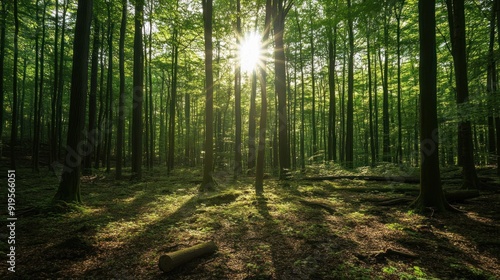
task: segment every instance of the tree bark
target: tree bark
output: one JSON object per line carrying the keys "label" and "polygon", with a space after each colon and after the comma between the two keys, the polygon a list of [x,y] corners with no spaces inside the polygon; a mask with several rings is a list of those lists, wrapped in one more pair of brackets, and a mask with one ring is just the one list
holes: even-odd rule
{"label": "tree bark", "polygon": [[255,167],[256,161],[256,129],[256,102],[257,80],[257,73],[255,68],[252,72],[251,81],[251,91],[250,100],[249,119],[248,145],[249,149],[248,154],[248,159],[247,166],[249,174],[253,174],[252,173]]}
{"label": "tree bark", "polygon": [[[392,161],[391,153],[390,148],[390,131],[389,124],[390,126],[389,115],[389,101],[388,78],[388,58],[389,50],[388,52],[389,44],[389,33],[390,9],[389,4],[386,3],[384,19],[384,56],[383,77],[382,75],[383,83],[383,145],[383,161],[390,162]],[[382,63],[382,61],[379,62]]]}
{"label": "tree bark", "polygon": [[10,147],[11,145],[10,158],[10,169],[16,169],[15,152],[15,147],[17,140],[17,133],[18,99],[17,89],[18,81],[18,51],[19,24],[18,1],[14,1],[14,50],[13,81],[13,101],[12,115],[11,140]]}
{"label": "tree bark", "polygon": [[[266,69],[266,60],[264,57],[261,62],[257,65],[260,65],[260,80],[259,80],[261,88],[261,109],[259,133],[259,138],[257,154],[256,172],[255,189],[257,195],[262,195],[263,191],[264,168],[265,164],[265,145],[266,141],[267,119],[267,86],[266,78],[267,74]],[[265,42],[261,49],[265,50],[268,46],[269,42],[268,41],[270,31],[271,23],[272,6],[271,3],[272,0],[266,0],[266,8],[265,17],[264,34],[262,38],[262,42]]]}
{"label": "tree bark", "polygon": [[[235,80],[234,84],[235,96],[235,146],[234,144],[235,152],[235,156],[234,177],[237,178],[241,174],[242,170],[242,152],[241,146],[242,142],[241,127],[241,64],[237,63],[235,70]],[[240,4],[240,0],[236,0],[236,45],[240,45],[241,29],[241,18],[240,14],[241,10]]]}
{"label": "tree bark", "polygon": [[347,99],[346,134],[346,138],[345,142],[346,146],[345,151],[346,161],[346,165],[348,168],[352,168],[354,163],[354,157],[353,153],[354,147],[354,138],[353,107],[354,78],[354,40],[352,12],[351,4],[351,0],[347,0],[348,12],[348,36],[349,46],[348,69],[348,94]]}
{"label": "tree bark", "polygon": [[143,128],[143,122],[142,118],[143,110],[143,85],[144,81],[143,78],[144,73],[143,68],[144,68],[142,35],[143,19],[143,12],[144,0],[136,0],[135,9],[134,53],[133,95],[132,128],[132,179],[142,179],[142,154],[143,148],[142,144]]}
{"label": "tree bark", "polygon": [[461,106],[467,106],[469,96],[467,70],[465,28],[464,0],[447,0],[448,15],[450,27],[450,32],[452,35],[452,50],[455,72],[456,94],[459,117],[459,125],[458,129],[459,137],[459,155],[462,159],[461,162],[463,169],[464,182],[463,185],[466,188],[478,189],[482,187],[478,179],[475,164],[473,150],[472,131],[470,117],[461,114]]}
{"label": "tree bark", "polygon": [[119,48],[119,56],[120,88],[118,110],[118,120],[116,146],[116,179],[121,179],[122,175],[123,157],[124,136],[125,124],[125,72],[124,57],[125,41],[127,18],[127,0],[122,0],[122,10],[120,31]]}
{"label": "tree bark", "polygon": [[199,191],[206,191],[213,190],[215,186],[215,182],[213,176],[213,164],[214,160],[213,149],[213,88],[214,84],[213,77],[213,55],[212,32],[212,24],[213,4],[213,0],[202,0],[203,11],[204,31],[205,62],[205,92],[206,96],[205,103],[205,153],[203,175],[203,180]]}
{"label": "tree bark", "polygon": [[94,158],[93,154],[95,154],[96,142],[96,137],[98,134],[98,130],[96,127],[97,101],[98,68],[98,60],[100,44],[100,25],[97,16],[94,16],[94,26],[93,43],[91,59],[90,89],[89,94],[89,107],[88,130],[88,144],[89,152],[84,161],[85,166],[84,173],[90,175],[92,167],[92,162]]}
{"label": "tree bark", "polygon": [[419,30],[420,58],[419,62],[420,66],[419,72],[420,88],[420,152],[421,158],[420,181],[420,193],[418,198],[414,201],[412,205],[419,210],[430,207],[440,211],[446,210],[449,206],[444,196],[441,183],[439,162],[438,143],[437,102],[437,91],[436,82],[437,76],[436,41],[435,31],[436,27],[435,14],[435,0],[419,0]]}
{"label": "tree bark", "polygon": [[79,0],[78,3],[77,15],[73,48],[73,63],[70,104],[68,134],[67,139],[67,150],[62,177],[59,187],[54,199],[69,202],[80,203],[80,180],[82,156],[82,143],[84,146],[84,135],[85,109],[87,88],[90,27],[92,18],[92,0]]}
{"label": "tree bark", "polygon": [[291,6],[292,1],[281,0],[273,1],[273,15],[274,47],[275,85],[275,91],[278,98],[278,114],[279,154],[280,179],[287,179],[290,166],[290,158],[288,136],[287,100],[286,95],[286,73],[285,64],[284,41],[283,39],[286,15]]}
{"label": "tree bark", "polygon": [[[0,28],[0,137],[3,133],[4,121],[4,93],[5,95],[4,88],[4,69],[5,49],[6,19],[7,15],[6,8],[6,1],[2,1],[1,6],[2,8]],[[0,150],[0,157],[1,155],[1,149]]]}

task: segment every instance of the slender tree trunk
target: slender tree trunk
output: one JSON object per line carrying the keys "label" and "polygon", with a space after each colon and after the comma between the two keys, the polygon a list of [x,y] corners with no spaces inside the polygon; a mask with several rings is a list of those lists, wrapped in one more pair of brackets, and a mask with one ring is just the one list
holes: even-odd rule
{"label": "slender tree trunk", "polygon": [[397,158],[397,162],[402,164],[402,137],[401,102],[401,56],[400,37],[401,29],[400,27],[402,8],[403,10],[404,0],[399,0],[395,8],[395,14],[397,22],[397,63],[397,99],[398,121],[398,137]]}
{"label": "slender tree trunk", "polygon": [[191,137],[192,139],[191,132],[191,98],[189,93],[186,93],[184,97],[185,103],[185,114],[186,130],[185,151],[185,161],[188,166],[191,166],[192,164],[191,141],[192,143]]}
{"label": "slender tree trunk", "polygon": [[94,26],[93,43],[91,61],[90,87],[89,96],[89,103],[88,136],[88,144],[89,152],[85,159],[85,165],[84,173],[91,174],[92,162],[94,158],[93,155],[95,152],[96,137],[98,134],[98,130],[96,127],[96,116],[97,106],[96,101],[97,95],[98,73],[98,60],[100,44],[100,27],[98,17],[94,15]]}
{"label": "slender tree trunk", "polygon": [[175,146],[175,128],[176,122],[175,118],[176,114],[177,92],[177,83],[178,61],[178,42],[177,40],[178,32],[177,28],[174,27],[172,42],[173,42],[172,51],[172,66],[171,70],[172,76],[171,91],[170,107],[169,118],[169,147],[167,161],[168,161],[167,168],[168,174],[174,168]]}
{"label": "slender tree trunk", "polygon": [[[255,189],[257,195],[262,195],[264,190],[263,185],[264,174],[265,158],[265,145],[266,141],[267,119],[267,85],[266,80],[267,76],[266,69],[266,61],[264,57],[260,64],[260,78],[259,82],[261,87],[261,111],[259,133],[259,139],[257,153],[256,172]],[[262,38],[262,43],[264,41],[263,50],[267,49],[269,43],[268,42],[271,24],[271,20],[272,10],[271,0],[266,0],[266,10],[265,17],[264,34]]]}
{"label": "slender tree trunk", "polygon": [[256,162],[256,145],[255,141],[256,135],[255,137],[256,129],[256,102],[257,80],[257,73],[255,69],[252,71],[251,82],[251,94],[250,99],[249,120],[248,145],[249,149],[248,154],[248,161],[247,166],[249,174],[253,174]]}
{"label": "slender tree trunk", "polygon": [[73,48],[73,63],[71,89],[69,122],[67,138],[67,150],[62,177],[57,193],[55,195],[54,200],[61,200],[69,202],[81,203],[80,190],[80,180],[82,156],[81,144],[84,140],[83,132],[85,119],[85,108],[87,88],[88,68],[89,43],[90,39],[90,28],[92,17],[93,0],[79,0],[78,3],[77,15]]}
{"label": "slender tree trunk", "polygon": [[421,158],[420,181],[420,194],[413,205],[420,210],[427,208],[442,211],[449,207],[444,196],[441,184],[439,162],[438,143],[437,102],[437,97],[436,78],[437,74],[435,24],[435,0],[419,0],[419,18],[420,50],[420,70],[419,74],[420,84],[420,148]]}
{"label": "slender tree trunk", "polygon": [[392,161],[390,146],[389,110],[389,101],[388,78],[388,58],[389,38],[389,34],[390,8],[387,3],[384,19],[384,66],[382,80],[383,78],[383,161],[390,162]]}
{"label": "slender tree trunk", "polygon": [[127,0],[122,0],[122,11],[120,31],[119,48],[119,56],[120,88],[118,110],[118,119],[116,151],[116,179],[121,179],[122,175],[123,157],[124,136],[125,124],[125,74],[124,55],[126,30],[127,18]]}
{"label": "slender tree trunk", "polygon": [[305,173],[305,86],[304,69],[304,65],[302,39],[301,25],[299,19],[298,12],[296,12],[296,17],[297,27],[299,38],[298,43],[299,41],[299,57],[301,85],[301,100],[300,107],[301,115],[300,138],[299,145],[300,155],[300,159],[301,171]]}
{"label": "slender tree trunk", "polygon": [[[314,55],[315,57],[314,37],[312,11],[310,13],[310,25],[311,31],[310,35],[311,55],[311,85],[312,103],[311,101],[312,109],[311,116],[312,126],[311,124],[312,132],[312,150],[313,158],[315,159],[318,152],[317,136],[316,113],[316,92],[315,83],[316,85],[315,76],[315,66]],[[312,6],[312,3],[309,4]]]}
{"label": "slender tree trunk", "polygon": [[136,0],[135,9],[135,14],[134,53],[133,97],[133,104],[132,137],[132,179],[142,179],[142,153],[143,149],[142,145],[143,127],[142,113],[143,101],[143,84],[144,82],[143,77],[144,73],[143,68],[144,68],[142,35],[143,19],[143,12],[144,0]]}
{"label": "slender tree trunk", "polygon": [[148,165],[151,169],[153,167],[155,155],[154,153],[155,143],[155,138],[154,133],[155,135],[154,122],[154,116],[155,112],[153,108],[154,101],[153,96],[153,84],[152,65],[151,67],[152,59],[152,36],[153,28],[152,24],[153,20],[153,3],[154,2],[150,1],[150,5],[149,28],[149,60],[148,58],[149,64],[149,71],[148,69],[149,78],[149,121],[150,128],[149,129],[150,133],[149,138],[150,141],[149,146],[149,153],[150,155]]}
{"label": "slender tree trunk", "polygon": [[346,165],[348,168],[352,168],[354,159],[353,152],[354,141],[353,132],[354,129],[353,124],[353,103],[354,81],[354,42],[353,23],[351,7],[351,0],[347,0],[348,12],[348,26],[349,46],[348,69],[348,91],[347,104],[346,137]]}
{"label": "slender tree trunk", "polygon": [[104,115],[105,111],[104,90],[104,64],[105,66],[104,59],[105,56],[104,51],[104,44],[105,34],[104,23],[101,27],[100,50],[100,56],[99,63],[100,67],[99,88],[99,107],[98,118],[97,125],[98,123],[98,128],[97,132],[98,138],[96,142],[97,147],[95,155],[95,163],[94,168],[97,169],[99,168],[102,158],[103,144],[103,137],[105,122],[106,121]]}
{"label": "slender tree trunk", "polygon": [[107,98],[106,107],[108,108],[106,111],[107,115],[105,133],[106,131],[106,143],[105,147],[106,153],[106,172],[109,173],[111,166],[112,135],[113,117],[113,99],[114,101],[113,92],[113,35],[114,25],[111,21],[111,5],[112,4],[108,3],[108,46],[109,50],[108,57],[108,63],[107,86]]}
{"label": "slender tree trunk", "polygon": [[333,28],[333,35],[331,28],[328,28],[328,43],[329,63],[328,67],[329,93],[329,105],[328,138],[328,148],[329,154],[328,160],[335,161],[337,160],[337,155],[336,120],[336,107],[335,84],[335,76],[337,37],[337,24]]}
{"label": "slender tree trunk", "polygon": [[369,110],[369,130],[371,161],[371,166],[375,166],[376,160],[376,151],[374,134],[373,119],[373,111],[372,84],[372,80],[371,57],[371,49],[370,45],[371,37],[370,39],[371,27],[371,22],[369,18],[367,21],[367,39],[366,37],[367,43],[367,64],[368,78]]}
{"label": "slender tree trunk", "polygon": [[[5,49],[6,19],[7,15],[6,8],[6,0],[1,2],[2,11],[1,15],[0,32],[0,146],[2,145],[1,141],[1,137],[3,133],[4,121],[4,97],[5,93],[4,86],[4,69]],[[2,149],[0,147],[0,157],[2,152],[1,153]]]}
{"label": "slender tree trunk", "polygon": [[56,130],[56,115],[57,99],[58,93],[57,95],[58,79],[59,79],[58,74],[59,66],[58,68],[59,58],[58,54],[59,48],[58,49],[59,33],[59,1],[55,1],[55,11],[54,24],[55,28],[54,37],[54,66],[53,89],[51,101],[51,123],[49,133],[50,133],[49,140],[50,146],[49,165],[49,169],[54,172],[54,165],[51,163],[55,163],[57,159],[57,143],[56,139],[57,135]]}
{"label": "slender tree trunk", "polygon": [[24,106],[25,102],[26,92],[26,87],[27,67],[27,58],[23,58],[23,66],[22,83],[22,87],[20,105],[20,126],[20,139],[25,139],[25,129]]}
{"label": "slender tree trunk", "polygon": [[16,170],[15,151],[15,145],[17,141],[17,135],[18,103],[18,56],[18,46],[19,22],[18,1],[14,1],[14,46],[13,53],[14,51],[13,80],[13,91],[12,114],[11,141],[10,145],[11,150],[10,157],[10,168]]}
{"label": "slender tree trunk", "polygon": [[204,25],[205,65],[205,77],[206,75],[205,86],[206,95],[205,104],[205,154],[204,163],[203,180],[199,191],[205,191],[212,190],[215,186],[215,182],[213,176],[213,164],[214,160],[213,149],[213,88],[214,84],[213,77],[213,68],[212,64],[213,56],[212,31],[212,21],[213,5],[212,0],[202,0]]}
{"label": "slender tree trunk", "polygon": [[68,0],[65,0],[63,4],[63,14],[62,16],[63,20],[61,28],[61,39],[60,54],[59,71],[58,91],[56,111],[56,123],[57,145],[57,150],[56,155],[59,160],[61,158],[62,136],[62,107],[63,99],[64,75],[63,71],[64,71],[65,46],[66,17],[68,4]]}
{"label": "slender tree trunk", "polygon": [[[447,0],[450,29],[450,34],[452,34],[452,50],[454,63],[457,104],[459,108],[458,112],[461,113],[460,107],[467,104],[469,96],[467,71],[466,52],[465,27],[464,0]],[[471,122],[468,116],[459,115],[459,137],[461,152],[459,152],[459,157],[462,157],[462,162],[464,180],[463,185],[466,188],[481,188],[476,171],[473,150],[472,133]]]}
{"label": "slender tree trunk", "polygon": [[[497,171],[497,175],[499,175],[500,177],[500,111],[497,107],[495,120],[496,136],[496,142],[497,146],[496,149]],[[494,0],[495,4],[496,21],[497,33],[497,38],[499,46],[500,46],[500,4],[499,0]],[[500,92],[497,91],[497,101],[500,96]]]}
{"label": "slender tree trunk", "polygon": [[275,91],[278,98],[278,111],[279,125],[278,129],[279,139],[279,153],[280,179],[286,179],[290,166],[290,158],[288,136],[288,125],[286,91],[286,73],[285,64],[284,41],[283,39],[286,15],[291,6],[292,1],[278,0],[273,2],[273,17],[274,45],[275,87]]}
{"label": "slender tree trunk", "polygon": [[[495,33],[496,6],[498,5],[498,1],[496,0],[492,2],[492,7],[490,23],[490,34],[488,56],[487,79],[487,90],[490,97],[490,100],[494,100],[497,89],[497,76],[496,63],[494,55]],[[496,155],[497,144],[495,142],[495,114],[498,114],[498,109],[490,111],[490,115],[488,117],[488,163],[493,164],[497,162]],[[494,106],[490,106],[490,108],[494,108]]]}
{"label": "slender tree trunk", "polygon": [[[235,156],[234,177],[237,178],[241,174],[242,170],[242,153],[241,149],[242,139],[241,130],[242,132],[241,123],[241,66],[238,62],[235,68],[235,81],[234,85],[235,95],[235,150]],[[241,19],[240,14],[241,10],[240,5],[240,0],[237,0],[236,3],[236,44],[240,45],[241,27]]]}
{"label": "slender tree trunk", "polygon": [[[39,159],[39,133],[38,118],[39,100],[40,102],[39,95],[39,50],[40,52],[39,43],[39,28],[38,25],[35,29],[35,67],[34,88],[33,125],[33,135],[32,158],[32,172],[39,172],[39,165],[38,167]],[[36,22],[39,22],[39,0],[37,0],[35,6],[36,10],[35,15]]]}

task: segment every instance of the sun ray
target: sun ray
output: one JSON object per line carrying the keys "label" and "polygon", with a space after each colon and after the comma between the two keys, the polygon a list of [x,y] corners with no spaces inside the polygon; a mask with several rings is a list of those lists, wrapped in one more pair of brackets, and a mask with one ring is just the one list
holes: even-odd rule
{"label": "sun ray", "polygon": [[254,70],[257,66],[261,58],[262,47],[260,34],[252,32],[245,35],[239,47],[239,54],[241,69],[244,72],[250,72]]}

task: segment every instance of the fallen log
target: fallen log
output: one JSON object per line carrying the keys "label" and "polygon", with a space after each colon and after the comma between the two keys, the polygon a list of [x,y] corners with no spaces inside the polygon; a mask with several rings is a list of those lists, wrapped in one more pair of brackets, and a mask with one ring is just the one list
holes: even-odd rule
{"label": "fallen log", "polygon": [[216,244],[212,241],[203,243],[187,248],[173,252],[167,253],[166,255],[162,255],[159,259],[159,268],[164,272],[168,272],[175,268],[188,262],[199,257],[213,253],[217,250]]}
{"label": "fallen log", "polygon": [[446,198],[448,202],[462,202],[468,199],[479,197],[480,194],[478,190],[457,190],[453,191],[445,191],[444,193]]}
{"label": "fallen log", "polygon": [[335,180],[339,180],[343,179],[354,180],[376,181],[383,182],[399,182],[403,183],[416,184],[420,182],[420,179],[416,177],[409,177],[401,176],[397,177],[391,176],[393,177],[385,176],[318,176],[316,177],[306,177],[302,179],[305,180],[312,181]]}
{"label": "fallen log", "polygon": [[[352,175],[338,176],[331,176],[325,176],[305,177],[301,180],[312,181],[329,181],[346,179],[349,180],[362,180],[367,181],[388,182],[395,182],[413,184],[420,184],[420,177],[400,176],[356,176]],[[455,176],[453,177],[445,177],[441,178],[441,181],[446,182],[452,182],[455,180],[460,181],[464,180],[462,176]],[[482,182],[489,182],[495,180],[488,177],[481,177],[478,179]]]}
{"label": "fallen log", "polygon": [[332,207],[329,205],[328,205],[325,203],[314,201],[305,200],[301,199],[299,202],[307,206],[314,208],[318,208],[326,210],[328,213],[332,214],[336,212],[336,210]]}
{"label": "fallen log", "polygon": [[[468,199],[479,197],[480,193],[476,190],[457,190],[453,191],[445,191],[444,194],[447,201],[451,203],[462,202]],[[374,202],[380,206],[392,206],[405,204],[409,203],[413,201],[413,199],[405,197],[397,198],[386,199],[379,201]]]}

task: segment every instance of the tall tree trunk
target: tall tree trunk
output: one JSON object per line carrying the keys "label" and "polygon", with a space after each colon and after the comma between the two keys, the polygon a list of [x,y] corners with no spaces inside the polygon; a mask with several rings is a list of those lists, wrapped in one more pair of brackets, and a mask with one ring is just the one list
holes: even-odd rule
{"label": "tall tree trunk", "polygon": [[59,33],[59,1],[55,1],[55,8],[54,27],[55,25],[53,52],[54,50],[54,67],[53,88],[51,102],[51,110],[50,131],[49,142],[50,146],[49,165],[49,169],[54,172],[54,165],[51,163],[55,163],[57,158],[57,143],[56,139],[57,135],[56,130],[56,115],[57,95],[58,79],[58,74],[59,66],[58,68],[59,58],[58,54],[59,48],[58,49]]}
{"label": "tall tree trunk", "polygon": [[[496,141],[497,147],[496,151],[497,167],[497,174],[500,175],[500,110],[497,109],[496,114],[495,120],[496,136]],[[497,38],[499,46],[500,46],[500,5],[499,0],[494,0],[495,4],[497,34]],[[497,90],[497,98],[499,98],[500,94]]]}
{"label": "tall tree trunk", "polygon": [[398,138],[397,157],[396,161],[399,163],[402,163],[402,137],[401,102],[401,54],[400,39],[401,27],[400,29],[401,16],[404,3],[404,0],[399,0],[395,6],[395,15],[397,22],[397,37],[396,41],[397,45],[397,102],[398,124]]}
{"label": "tall tree trunk", "polygon": [[79,0],[78,3],[77,15],[73,48],[73,63],[71,89],[69,118],[67,142],[67,150],[62,177],[59,187],[54,199],[77,203],[81,203],[80,190],[80,180],[82,156],[81,144],[83,143],[84,136],[82,132],[84,127],[85,117],[85,108],[87,88],[90,27],[92,18],[92,0]]}
{"label": "tall tree trunk", "polygon": [[14,46],[13,53],[14,51],[13,80],[13,91],[12,114],[11,141],[10,145],[11,150],[10,157],[10,168],[16,170],[15,151],[15,145],[17,141],[17,134],[18,104],[18,58],[18,54],[19,20],[18,5],[18,1],[14,1]]}
{"label": "tall tree trunk", "polygon": [[169,140],[167,162],[167,172],[169,173],[174,168],[175,146],[175,122],[177,98],[177,83],[178,61],[178,55],[179,51],[177,38],[178,34],[178,31],[176,27],[174,27],[172,38],[173,45],[172,45],[171,70],[172,79],[171,88],[170,108],[169,117]]}
{"label": "tall tree trunk", "polygon": [[205,89],[206,93],[205,106],[205,154],[204,163],[203,180],[199,191],[204,191],[213,190],[215,183],[213,176],[213,164],[214,160],[213,149],[213,88],[214,84],[213,77],[213,55],[212,32],[212,23],[213,5],[212,0],[202,0],[203,13],[204,29],[205,62]]}
{"label": "tall tree trunk", "polygon": [[[447,0],[450,29],[450,34],[452,34],[452,50],[455,72],[456,93],[458,110],[459,114],[461,113],[460,107],[466,105],[469,100],[466,53],[465,28],[464,0]],[[459,152],[459,157],[462,157],[462,171],[464,178],[463,186],[466,188],[472,188],[477,189],[482,187],[477,176],[474,159],[471,122],[468,116],[459,115],[459,127],[458,129],[461,152]]]}
{"label": "tall tree trunk", "polygon": [[333,28],[333,35],[331,28],[327,28],[328,34],[328,53],[329,61],[328,70],[329,92],[329,110],[328,133],[328,160],[335,161],[337,160],[337,155],[336,120],[336,108],[335,85],[335,73],[337,38],[337,24]]}
{"label": "tall tree trunk", "polygon": [[280,179],[286,179],[290,166],[290,158],[288,136],[287,111],[286,88],[286,75],[285,62],[284,43],[283,39],[285,23],[285,18],[293,2],[284,0],[275,0],[273,3],[273,20],[274,42],[275,43],[274,50],[275,82],[275,91],[278,98],[278,111],[279,125],[278,129],[279,137],[279,153]]}
{"label": "tall tree trunk", "polygon": [[[496,63],[494,55],[495,33],[496,5],[498,5],[498,0],[494,0],[492,4],[491,16],[490,23],[490,34],[488,55],[487,78],[487,89],[489,97],[489,100],[494,100],[496,94],[497,88],[497,74]],[[495,114],[498,114],[498,109],[490,111],[490,115],[488,117],[488,163],[493,164],[497,162],[496,155],[496,149],[498,149],[498,144],[495,143]],[[490,108],[495,108],[494,106],[490,106]]]}
{"label": "tall tree trunk", "polygon": [[122,11],[120,31],[119,48],[119,56],[120,88],[118,110],[118,119],[116,151],[116,179],[121,179],[122,175],[123,157],[124,136],[125,124],[125,74],[124,55],[126,30],[127,18],[127,0],[122,0]]}
{"label": "tall tree trunk", "polygon": [[100,44],[100,27],[98,17],[94,15],[94,26],[93,43],[91,61],[90,87],[89,96],[89,108],[88,129],[87,136],[89,152],[88,153],[84,160],[85,163],[84,168],[84,174],[91,174],[92,163],[93,159],[94,159],[93,154],[95,154],[96,142],[98,134],[98,129],[96,128],[97,100],[98,68],[98,60]]}
{"label": "tall tree trunk", "polygon": [[153,106],[154,102],[153,95],[153,84],[152,65],[151,67],[152,59],[152,38],[153,28],[152,24],[153,20],[153,3],[151,0],[150,3],[149,28],[149,50],[148,54],[149,54],[148,64],[149,68],[148,72],[149,78],[148,77],[149,83],[149,123],[150,127],[149,129],[150,133],[149,138],[150,141],[149,146],[149,153],[150,155],[148,165],[151,169],[153,166],[155,154],[154,156],[155,141],[154,134],[155,134],[154,125],[154,116],[155,112]]}
{"label": "tall tree trunk", "polygon": [[[39,165],[38,167],[39,159],[39,131],[40,129],[38,125],[38,112],[40,99],[39,98],[39,51],[40,51],[39,44],[39,25],[35,29],[35,67],[34,88],[33,125],[33,135],[32,158],[32,172],[39,172]],[[35,16],[36,22],[39,22],[39,0],[37,0],[35,6],[36,11]]]}
{"label": "tall tree trunk", "polygon": [[347,109],[346,132],[346,165],[349,169],[353,167],[353,159],[354,161],[353,152],[354,141],[353,134],[354,127],[353,124],[353,103],[354,81],[354,45],[353,22],[352,15],[351,0],[347,0],[348,12],[348,28],[349,46],[348,69],[348,86]]}
{"label": "tall tree trunk", "polygon": [[[259,139],[257,153],[256,173],[255,188],[257,195],[262,195],[263,191],[264,168],[265,164],[265,145],[266,141],[267,119],[267,84],[266,80],[267,76],[266,67],[266,60],[264,57],[259,65],[260,65],[260,77],[259,81],[261,88],[261,113],[259,126]],[[261,41],[265,44],[262,46],[263,50],[267,49],[269,42],[268,42],[271,25],[272,7],[271,0],[266,0],[264,34]]]}
{"label": "tall tree trunk", "polygon": [[[3,133],[4,121],[4,82],[4,67],[5,49],[6,19],[7,15],[6,8],[6,1],[2,1],[1,4],[2,9],[0,27],[0,146],[2,145],[1,141],[1,137]],[[0,157],[2,150],[0,147]]]}
{"label": "tall tree trunk", "polygon": [[421,210],[428,208],[442,211],[449,207],[444,196],[441,184],[439,162],[438,144],[437,101],[437,97],[436,78],[437,74],[435,24],[435,0],[419,0],[419,7],[420,63],[419,75],[420,83],[420,148],[421,158],[420,181],[420,194],[413,205],[417,208]]}
{"label": "tall tree trunk", "polygon": [[61,40],[60,53],[59,72],[58,70],[59,75],[57,99],[56,114],[56,118],[57,150],[56,155],[59,160],[61,158],[62,136],[62,109],[63,99],[64,76],[63,69],[64,71],[65,51],[65,41],[66,21],[66,17],[68,5],[68,0],[64,0],[63,5],[63,11],[62,18],[63,20],[61,28]]}
{"label": "tall tree trunk", "polygon": [[[235,81],[234,85],[235,95],[235,150],[235,156],[234,177],[237,178],[241,174],[242,170],[242,153],[241,149],[242,139],[241,130],[242,132],[241,123],[241,63],[237,63],[235,70]],[[241,19],[240,15],[241,9],[240,0],[237,0],[236,3],[236,45],[240,45],[241,29]]]}
{"label": "tall tree trunk", "polygon": [[304,66],[303,51],[302,38],[301,25],[299,20],[298,11],[296,14],[297,29],[299,37],[298,44],[299,42],[299,60],[300,68],[301,90],[301,99],[300,106],[301,116],[300,137],[299,144],[300,160],[301,172],[305,172],[305,89]]}
{"label": "tall tree trunk", "polygon": [[104,60],[105,54],[104,45],[105,33],[104,24],[102,24],[100,43],[100,56],[99,63],[100,67],[99,88],[99,102],[98,123],[98,130],[97,132],[98,138],[96,143],[97,147],[95,155],[95,166],[94,164],[95,170],[99,168],[102,159],[103,143],[103,136],[105,123],[105,119],[104,115],[105,111],[104,90],[104,75],[105,71],[104,67],[105,65]]}
{"label": "tall tree trunk", "polygon": [[[311,116],[312,126],[311,124],[312,132],[312,155],[315,160],[318,152],[317,136],[316,113],[316,92],[315,83],[316,85],[315,78],[315,63],[314,58],[315,54],[314,39],[313,20],[312,11],[310,11],[310,27],[311,31],[310,35],[311,57],[311,85],[312,103],[311,101],[312,109]],[[312,3],[310,3],[310,7],[312,7]]]}
{"label": "tall tree trunk", "polygon": [[133,109],[132,132],[132,179],[142,179],[142,153],[143,149],[142,145],[143,127],[142,113],[143,101],[143,79],[144,72],[142,32],[143,22],[143,12],[144,0],[136,0],[135,9],[135,14],[134,53],[133,96]]}
{"label": "tall tree trunk", "polygon": [[249,174],[253,174],[255,166],[256,160],[256,145],[255,141],[256,135],[255,137],[256,129],[256,102],[257,80],[257,73],[255,68],[252,72],[251,81],[251,90],[250,101],[249,118],[248,147],[249,151],[248,152],[248,159],[247,166]]}
{"label": "tall tree trunk", "polygon": [[113,56],[113,36],[114,24],[111,20],[111,3],[109,2],[107,3],[108,13],[108,46],[109,50],[108,55],[108,63],[107,86],[107,91],[106,100],[107,98],[106,107],[107,107],[106,114],[107,114],[106,121],[106,129],[105,127],[106,137],[105,147],[106,155],[106,172],[109,173],[111,166],[110,160],[111,162],[112,138],[113,114]]}
{"label": "tall tree trunk", "polygon": [[[389,38],[389,34],[390,8],[388,3],[386,3],[384,19],[384,66],[382,80],[383,78],[383,161],[390,162],[392,161],[390,146],[389,109],[389,101],[388,78],[388,58]],[[382,61],[379,62],[382,63]]]}
{"label": "tall tree trunk", "polygon": [[371,161],[371,166],[375,166],[376,160],[376,150],[374,133],[373,114],[373,106],[372,89],[373,91],[372,84],[372,80],[371,57],[371,49],[370,45],[371,37],[370,39],[371,27],[371,21],[369,18],[367,21],[367,32],[366,36],[367,44],[367,64],[368,78],[369,110],[369,130]]}

